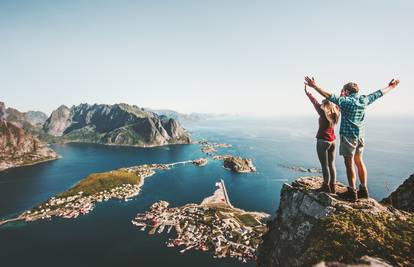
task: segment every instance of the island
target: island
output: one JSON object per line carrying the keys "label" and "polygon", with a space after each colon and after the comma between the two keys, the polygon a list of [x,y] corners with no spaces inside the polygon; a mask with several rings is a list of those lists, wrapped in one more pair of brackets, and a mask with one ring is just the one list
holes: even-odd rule
{"label": "island", "polygon": [[217,189],[212,196],[205,198],[201,204],[188,204],[181,207],[170,208],[168,202],[164,201],[159,201],[153,204],[146,213],[138,213],[131,223],[143,231],[147,228],[149,229],[149,234],[162,233],[166,228],[168,234],[173,229],[176,234],[176,238],[170,239],[165,243],[169,247],[178,247],[182,246],[180,252],[183,253],[188,250],[195,249],[203,251],[207,251],[212,250],[215,258],[232,257],[244,262],[256,259],[256,251],[261,241],[262,235],[267,231],[267,227],[262,221],[270,215],[257,212],[249,212],[233,207],[229,200],[224,181],[222,180],[216,183]]}
{"label": "island", "polygon": [[228,148],[233,146],[231,144],[221,143],[210,143],[210,142],[206,140],[203,140],[198,142],[201,146],[201,151],[206,154],[210,156],[212,156],[217,152],[216,148]]}
{"label": "island", "polygon": [[280,164],[281,167],[288,169],[292,171],[298,172],[311,173],[322,173],[322,169],[317,167],[311,167],[295,166],[291,166]]}
{"label": "island", "polygon": [[201,167],[206,166],[208,163],[208,159],[206,158],[201,158],[193,160],[193,164]]}
{"label": "island", "polygon": [[213,157],[213,159],[218,160],[222,160],[224,168],[225,168],[231,171],[239,173],[243,173],[256,172],[257,170],[255,166],[254,167],[253,162],[251,159],[245,158],[229,155],[217,155]]}

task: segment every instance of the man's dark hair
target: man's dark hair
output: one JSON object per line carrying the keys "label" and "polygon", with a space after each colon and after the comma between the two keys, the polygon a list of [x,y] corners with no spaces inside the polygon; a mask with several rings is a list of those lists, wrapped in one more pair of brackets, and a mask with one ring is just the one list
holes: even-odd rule
{"label": "man's dark hair", "polygon": [[350,82],[348,83],[343,86],[343,90],[348,91],[350,94],[354,93],[358,93],[359,92],[359,88],[357,84],[353,82]]}

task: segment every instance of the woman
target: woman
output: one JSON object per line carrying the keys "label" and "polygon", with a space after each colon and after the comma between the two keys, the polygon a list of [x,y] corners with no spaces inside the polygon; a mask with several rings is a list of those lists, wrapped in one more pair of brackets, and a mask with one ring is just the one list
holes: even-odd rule
{"label": "woman", "polygon": [[334,131],[334,126],[338,123],[340,114],[339,108],[337,106],[326,99],[320,104],[307,89],[305,84],[305,92],[314,106],[319,115],[319,128],[316,136],[317,140],[317,144],[316,147],[319,160],[321,164],[324,182],[321,188],[321,191],[329,193],[336,193],[335,186],[336,179],[335,156],[335,141],[336,137]]}

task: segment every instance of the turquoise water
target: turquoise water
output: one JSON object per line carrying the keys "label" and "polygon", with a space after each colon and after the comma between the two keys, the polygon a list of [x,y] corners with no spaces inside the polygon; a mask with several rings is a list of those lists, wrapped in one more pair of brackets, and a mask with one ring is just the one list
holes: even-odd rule
{"label": "turquoise water", "polygon": [[[216,260],[208,253],[193,251],[181,254],[175,248],[167,248],[164,243],[168,234],[149,236],[131,225],[130,221],[137,213],[145,211],[152,203],[161,199],[170,202],[173,207],[191,202],[198,203],[214,191],[214,183],[220,178],[224,179],[232,204],[243,209],[268,212],[273,215],[278,206],[279,194],[283,182],[290,181],[304,174],[290,171],[281,165],[290,165],[312,167],[318,166],[315,149],[316,118],[291,118],[287,119],[240,119],[208,121],[186,125],[197,139],[205,138],[214,142],[224,142],[233,144],[232,148],[219,151],[252,158],[258,169],[258,174],[234,174],[222,168],[220,162],[212,161],[203,169],[192,165],[180,166],[164,172],[160,172],[146,180],[140,195],[130,202],[112,201],[98,204],[90,214],[74,220],[55,219],[27,224],[23,223],[11,224],[0,228],[0,252],[1,266],[201,266],[254,266],[254,263],[245,264],[229,259]],[[168,163],[203,157],[198,145],[172,146],[146,149],[79,144],[53,145],[63,159],[37,165],[8,170],[0,173],[0,217],[17,214],[70,187],[88,174],[145,163]],[[414,125],[412,119],[381,119],[370,119],[367,129],[366,163],[369,171],[369,187],[373,196],[378,199],[384,197],[414,171]],[[345,181],[341,158],[337,161],[339,180]]]}

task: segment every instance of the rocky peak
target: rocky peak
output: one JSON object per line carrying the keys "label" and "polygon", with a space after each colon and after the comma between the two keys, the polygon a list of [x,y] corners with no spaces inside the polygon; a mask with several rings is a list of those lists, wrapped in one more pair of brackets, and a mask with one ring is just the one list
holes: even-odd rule
{"label": "rocky peak", "polygon": [[402,184],[392,193],[388,197],[383,199],[381,203],[389,205],[391,205],[396,208],[402,210],[410,212],[414,212],[414,172],[409,178],[405,180],[403,184]]}
{"label": "rocky peak", "polygon": [[[352,203],[340,199],[335,195],[320,192],[316,189],[321,187],[323,179],[319,177],[303,177],[290,184],[284,184],[281,191],[280,204],[275,219],[269,223],[269,231],[264,237],[259,249],[257,265],[269,267],[278,266],[311,266],[321,261],[337,261],[349,264],[354,263],[362,256],[367,255],[384,259],[393,265],[404,266],[412,266],[414,262],[413,251],[411,245],[414,241],[414,215],[391,207],[383,206],[373,199],[362,200]],[[337,183],[337,191],[342,192],[346,191],[346,186]]]}
{"label": "rocky peak", "polygon": [[46,132],[51,135],[56,136],[61,136],[67,127],[70,123],[70,119],[71,109],[64,105],[61,105],[59,108],[52,112],[50,116],[46,121],[43,127],[45,131]]}

